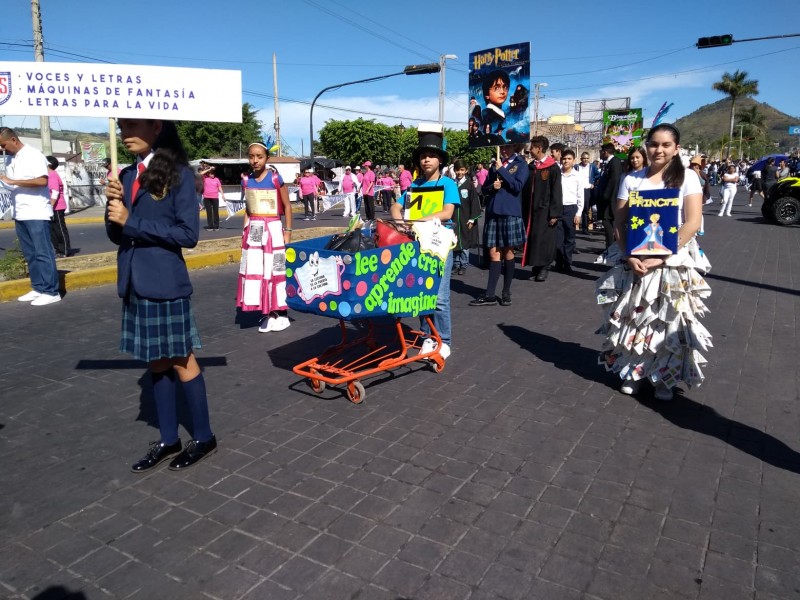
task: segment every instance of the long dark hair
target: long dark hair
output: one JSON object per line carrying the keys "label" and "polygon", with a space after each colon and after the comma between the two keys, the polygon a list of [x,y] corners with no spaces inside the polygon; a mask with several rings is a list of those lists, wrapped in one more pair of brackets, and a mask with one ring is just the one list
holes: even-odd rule
{"label": "long dark hair", "polygon": [[140,179],[141,187],[155,197],[164,197],[170,189],[179,185],[181,178],[181,171],[183,167],[188,166],[188,156],[180,140],[174,121],[163,121],[161,131],[153,145],[155,152],[147,168],[141,175]]}
{"label": "long dark hair", "polygon": [[627,168],[627,172],[632,172],[633,168],[630,160],[633,154],[636,153],[640,154],[643,160],[642,168],[646,168],[649,162],[647,156],[646,151],[640,147],[632,147],[628,153]]}
{"label": "long dark hair", "polygon": [[[678,154],[676,153],[664,170],[662,174],[662,179],[666,188],[678,188],[682,187],[685,177],[685,168]],[[662,123],[649,130],[646,139],[646,143],[649,143],[653,135],[659,131],[665,131],[669,133],[677,146],[680,142],[680,132],[676,127],[668,123]]]}

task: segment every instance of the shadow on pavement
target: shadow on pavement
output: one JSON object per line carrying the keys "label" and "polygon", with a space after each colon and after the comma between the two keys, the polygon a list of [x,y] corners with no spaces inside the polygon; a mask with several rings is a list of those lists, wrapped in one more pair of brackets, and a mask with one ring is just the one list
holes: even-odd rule
{"label": "shadow on pavement", "polygon": [[769,434],[745,424],[730,419],[722,415],[712,408],[679,394],[673,402],[641,401],[642,405],[661,415],[664,419],[681,428],[697,432],[720,440],[739,450],[773,466],[795,473],[800,473],[800,454],[780,440]]}
{"label": "shadow on pavement", "polygon": [[570,371],[590,381],[606,384],[613,388],[616,379],[610,375],[597,365],[598,350],[591,348],[586,348],[577,343],[564,341],[515,325],[508,325],[501,323],[497,326],[508,338],[541,360],[553,364],[556,368]]}
{"label": "shadow on pavement", "polygon": [[[75,367],[76,370],[96,370],[107,369],[111,370],[128,369],[145,369],[147,365],[143,362],[133,359],[83,359],[78,361]],[[198,363],[202,368],[227,366],[227,357],[223,356],[217,357],[196,357]]]}
{"label": "shadow on pavement", "polygon": [[791,288],[787,288],[768,284],[720,275],[709,272],[703,276],[706,279],[721,281],[746,286],[754,287],[766,290],[793,295],[800,295],[800,290]]}
{"label": "shadow on pavement", "polygon": [[87,596],[81,591],[71,592],[66,588],[62,586],[51,586],[32,597],[32,600],[88,600]]}

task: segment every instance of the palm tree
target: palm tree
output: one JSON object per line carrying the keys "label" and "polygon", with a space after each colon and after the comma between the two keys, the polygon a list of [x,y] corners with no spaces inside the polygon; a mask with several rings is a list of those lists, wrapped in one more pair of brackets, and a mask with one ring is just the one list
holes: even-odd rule
{"label": "palm tree", "polygon": [[766,114],[760,112],[757,105],[753,105],[753,106],[742,111],[738,118],[738,125],[745,125],[745,129],[751,137],[757,137],[767,132]]}
{"label": "palm tree", "polygon": [[733,74],[725,72],[721,80],[712,84],[712,89],[727,95],[731,98],[730,126],[728,146],[726,154],[726,158],[730,157],[731,149],[731,141],[733,137],[733,133],[735,118],[735,106],[737,98],[754,96],[758,94],[758,80],[747,80],[748,72],[736,70]]}

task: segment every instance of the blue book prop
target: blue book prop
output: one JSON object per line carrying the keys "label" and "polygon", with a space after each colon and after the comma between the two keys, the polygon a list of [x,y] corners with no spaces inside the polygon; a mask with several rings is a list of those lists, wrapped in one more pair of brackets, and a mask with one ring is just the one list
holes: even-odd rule
{"label": "blue book prop", "polygon": [[627,254],[633,256],[662,256],[678,253],[679,205],[679,189],[675,188],[664,189],[640,191],[634,190],[629,193],[626,245]]}

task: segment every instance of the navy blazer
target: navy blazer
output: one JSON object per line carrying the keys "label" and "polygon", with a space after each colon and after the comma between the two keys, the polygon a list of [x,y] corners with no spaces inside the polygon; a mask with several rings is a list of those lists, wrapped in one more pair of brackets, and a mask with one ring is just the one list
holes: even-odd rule
{"label": "navy blazer", "polygon": [[180,184],[170,190],[163,200],[156,200],[143,188],[139,189],[135,203],[131,204],[131,191],[136,172],[134,165],[121,171],[120,178],[124,192],[124,202],[130,214],[124,227],[108,221],[108,214],[106,210],[106,228],[109,239],[119,246],[117,259],[118,277],[117,287],[119,296],[125,298],[132,290],[140,297],[156,300],[168,300],[189,297],[193,290],[182,254],[182,248],[194,248],[199,240],[199,214],[194,174],[188,166],[182,167]]}
{"label": "navy blazer", "polygon": [[[504,167],[495,165],[492,166],[482,188],[483,195],[488,198],[486,215],[522,216],[522,202],[521,193],[529,177],[530,172],[526,161],[519,155],[515,155],[511,161]],[[502,186],[499,190],[495,190],[493,185],[499,176]]]}

